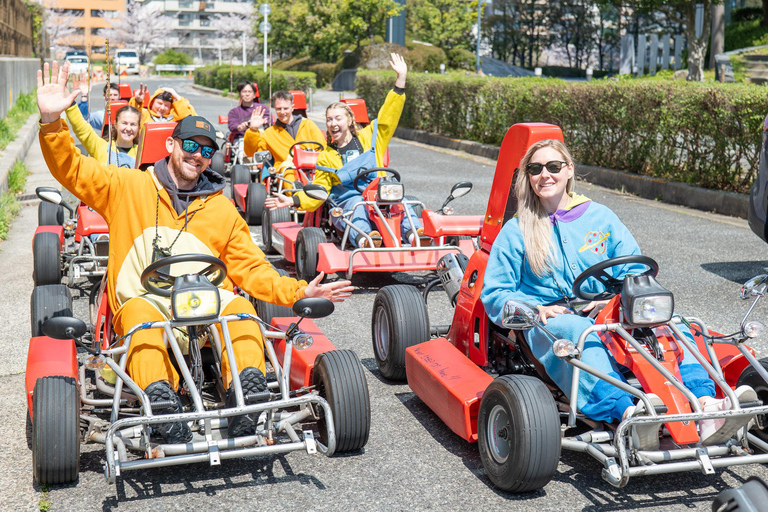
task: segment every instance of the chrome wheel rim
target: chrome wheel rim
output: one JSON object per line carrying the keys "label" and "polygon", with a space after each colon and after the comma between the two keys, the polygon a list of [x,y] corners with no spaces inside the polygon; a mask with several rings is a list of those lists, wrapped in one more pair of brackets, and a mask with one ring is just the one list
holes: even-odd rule
{"label": "chrome wheel rim", "polygon": [[491,456],[497,464],[501,464],[505,463],[509,457],[510,447],[511,427],[509,417],[504,407],[500,405],[496,405],[492,409],[489,415],[485,433],[486,442]]}
{"label": "chrome wheel rim", "polygon": [[389,326],[388,315],[385,308],[380,306],[377,310],[376,315],[375,342],[377,355],[381,361],[385,361],[389,350]]}

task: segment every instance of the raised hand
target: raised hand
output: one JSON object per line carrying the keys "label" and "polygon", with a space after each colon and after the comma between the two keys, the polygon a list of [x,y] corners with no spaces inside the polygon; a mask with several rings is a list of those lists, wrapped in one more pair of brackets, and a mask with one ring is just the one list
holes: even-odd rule
{"label": "raised hand", "polygon": [[167,92],[170,92],[175,102],[176,101],[180,99],[180,97],[176,91],[173,88],[165,87],[162,89]]}
{"label": "raised hand", "polygon": [[350,286],[351,282],[347,280],[339,281],[332,283],[320,284],[325,274],[322,271],[318,276],[309,283],[305,290],[305,297],[320,297],[328,299],[334,302],[343,302],[346,298],[350,297],[354,287]]}
{"label": "raised hand", "polygon": [[86,72],[85,72],[79,75],[74,77],[72,87],[73,87],[73,91],[76,90],[82,95],[82,101],[87,101],[90,91],[88,76],[90,75]]}
{"label": "raised hand", "polygon": [[279,208],[288,207],[293,205],[293,200],[285,195],[279,194],[274,196],[268,196],[265,201],[264,205],[271,210],[274,210]]}
{"label": "raised hand", "polygon": [[67,89],[67,83],[69,76],[69,63],[65,62],[60,70],[57,61],[54,60],[50,66],[50,75],[49,72],[49,64],[45,63],[42,71],[37,70],[37,101],[42,123],[47,124],[58,120],[63,112],[73,103],[80,91],[78,90],[71,92]]}
{"label": "raised hand", "polygon": [[402,56],[396,53],[391,53],[390,56],[391,57],[389,63],[392,69],[397,73],[397,77],[395,85],[400,88],[404,88],[406,79],[407,71],[407,65],[405,61]]}
{"label": "raised hand", "polygon": [[142,105],[148,96],[148,86],[140,82],[140,87],[134,90],[134,98],[138,104]]}
{"label": "raised hand", "polygon": [[259,105],[253,109],[250,121],[250,129],[256,131],[260,129],[266,122],[265,117],[264,119],[265,110],[263,106]]}

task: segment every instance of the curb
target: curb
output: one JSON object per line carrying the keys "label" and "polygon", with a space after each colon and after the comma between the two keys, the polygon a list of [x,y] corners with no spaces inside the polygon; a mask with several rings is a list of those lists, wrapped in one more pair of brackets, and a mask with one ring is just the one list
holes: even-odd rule
{"label": "curb", "polygon": [[[698,187],[679,182],[673,182],[658,178],[593,166],[576,164],[577,176],[587,182],[608,188],[624,191],[643,198],[739,218],[747,218],[749,203],[749,195],[725,191],[720,191]],[[497,160],[501,148],[492,145],[452,138],[442,135],[401,127],[396,130],[395,136],[402,139],[414,141],[429,145],[460,151],[477,156]]]}
{"label": "curb", "polygon": [[3,155],[0,159],[0,192],[4,193],[8,191],[8,174],[16,161],[23,161],[38,132],[38,126],[39,113],[34,113],[28,119],[19,131],[16,137],[3,151]]}
{"label": "curb", "polygon": [[237,97],[233,93],[229,93],[226,95],[220,90],[199,85],[194,83],[189,85],[192,89],[198,90],[200,92],[211,94],[220,97]]}

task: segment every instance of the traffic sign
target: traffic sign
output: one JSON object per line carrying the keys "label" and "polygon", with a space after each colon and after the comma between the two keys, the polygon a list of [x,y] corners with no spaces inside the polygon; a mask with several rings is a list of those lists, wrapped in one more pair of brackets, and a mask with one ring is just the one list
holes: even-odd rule
{"label": "traffic sign", "polygon": [[259,11],[262,16],[268,16],[271,12],[271,8],[270,4],[266,3],[260,4]]}
{"label": "traffic sign", "polygon": [[261,21],[259,25],[259,31],[264,34],[268,34],[271,30],[271,25],[272,24],[267,21]]}

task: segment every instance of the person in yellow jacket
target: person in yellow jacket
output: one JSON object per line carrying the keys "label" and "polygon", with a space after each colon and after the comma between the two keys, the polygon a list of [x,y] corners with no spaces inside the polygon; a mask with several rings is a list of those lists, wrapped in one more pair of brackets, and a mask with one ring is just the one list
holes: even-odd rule
{"label": "person in yellow jacket", "polygon": [[[405,102],[405,89],[407,66],[400,54],[391,53],[390,65],[397,75],[395,86],[388,94],[375,120],[364,129],[360,129],[349,106],[340,102],[329,105],[326,110],[327,146],[318,157],[315,176],[312,183],[322,185],[329,193],[330,198],[347,212],[354,211],[349,220],[353,226],[350,241],[355,247],[366,247],[371,241],[378,247],[381,243],[380,233],[373,229],[360,193],[351,185],[360,170],[383,166],[383,155],[397,127]],[[308,211],[313,211],[322,205],[322,201],[311,198],[299,191],[290,198],[282,195],[266,198],[265,207],[274,209],[290,205]],[[403,241],[410,243],[424,231],[420,221],[416,220],[416,225],[412,226],[405,215],[402,224]],[[332,222],[339,229],[343,230],[347,227],[341,217],[333,217]],[[408,206],[411,218],[418,219],[411,207]]]}
{"label": "person in yellow jacket", "polygon": [[[171,155],[143,172],[119,172],[117,167],[104,165],[76,150],[67,126],[59,117],[70,105],[78,93],[69,93],[66,86],[69,72],[68,62],[60,69],[54,60],[50,79],[48,63],[37,74],[37,100],[41,117],[39,138],[43,155],[51,173],[62,185],[104,217],[110,229],[110,253],[107,275],[109,305],[114,312],[113,327],[120,336],[141,323],[169,319],[169,299],[149,294],[141,285],[141,272],[160,255],[205,254],[224,260],[229,275],[220,288],[222,315],[255,312],[249,301],[233,292],[233,283],[251,296],[267,302],[289,306],[302,297],[323,297],[338,302],[352,294],[349,281],[321,284],[322,275],[308,284],[277,273],[251,238],[248,227],[230,201],[222,194],[224,179],[209,169],[211,158],[218,148],[212,125],[202,117],[190,116],[179,122],[165,146]],[[127,368],[132,379],[146,391],[151,401],[167,404],[152,410],[156,414],[181,412],[181,403],[177,393],[179,377],[170,360],[160,330],[140,328],[131,336]],[[228,326],[245,394],[266,390],[264,351],[259,328],[254,322],[240,321]],[[185,442],[191,438],[190,427],[184,422],[171,422],[153,428],[167,442]],[[254,432],[253,418],[245,415],[231,419],[228,426],[231,437]],[[231,385],[230,366],[225,352],[221,357],[221,371],[226,389]],[[234,404],[234,393],[227,391],[227,404]]]}
{"label": "person in yellow jacket", "polygon": [[147,85],[141,84],[135,92],[133,97],[129,100],[129,104],[135,108],[139,109],[142,113],[141,123],[168,121],[172,121],[177,122],[186,117],[192,115],[196,115],[196,111],[186,98],[181,97],[174,89],[166,87],[160,88],[149,97]]}
{"label": "person in yellow jacket", "polygon": [[[274,167],[283,171],[283,177],[290,181],[294,180],[295,175],[292,163],[288,160],[290,156],[289,151],[292,145],[301,141],[316,141],[324,148],[326,147],[325,138],[320,130],[314,122],[299,115],[293,115],[294,103],[293,95],[287,91],[277,91],[272,96],[271,103],[276,112],[277,122],[262,132],[261,129],[265,123],[264,108],[260,105],[256,106],[251,114],[250,126],[244,136],[244,154],[251,158],[255,152],[269,150],[272,156]],[[318,147],[313,144],[311,149]]]}

